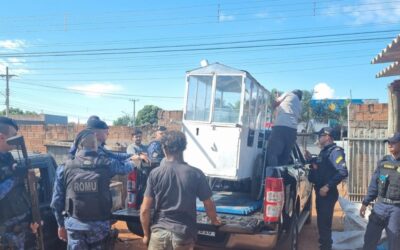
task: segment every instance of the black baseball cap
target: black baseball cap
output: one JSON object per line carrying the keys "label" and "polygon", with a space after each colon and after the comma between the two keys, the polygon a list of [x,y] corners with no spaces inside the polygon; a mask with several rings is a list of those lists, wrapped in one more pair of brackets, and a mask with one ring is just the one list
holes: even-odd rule
{"label": "black baseball cap", "polygon": [[2,124],[6,125],[11,126],[16,130],[18,131],[19,127],[18,129],[18,126],[14,120],[10,118],[2,116],[0,116],[0,124]]}
{"label": "black baseball cap", "polygon": [[323,128],[314,134],[317,134],[318,136],[327,135],[331,136],[332,138],[333,129],[330,127],[325,127]]}
{"label": "black baseball cap", "polygon": [[384,142],[395,143],[396,143],[400,142],[400,133],[398,132],[395,133],[390,137],[388,139],[384,140]]}
{"label": "black baseball cap", "polygon": [[103,121],[99,119],[94,118],[87,120],[87,128],[90,129],[109,129],[108,125]]}

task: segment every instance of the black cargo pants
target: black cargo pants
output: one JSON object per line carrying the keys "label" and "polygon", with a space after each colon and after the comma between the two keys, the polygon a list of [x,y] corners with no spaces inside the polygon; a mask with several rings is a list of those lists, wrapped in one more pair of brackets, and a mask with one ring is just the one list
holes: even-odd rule
{"label": "black cargo pants", "polygon": [[319,195],[319,188],[315,187],[316,197],[317,224],[318,227],[319,237],[320,250],[332,250],[332,224],[334,209],[336,203],[338,199],[338,189],[329,190],[327,196],[323,197]]}

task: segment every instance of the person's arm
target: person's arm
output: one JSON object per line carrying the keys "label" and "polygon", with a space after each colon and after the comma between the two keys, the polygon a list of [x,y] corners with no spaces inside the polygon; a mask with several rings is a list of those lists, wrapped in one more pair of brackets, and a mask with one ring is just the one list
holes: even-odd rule
{"label": "person's arm", "polygon": [[151,212],[151,208],[153,200],[154,199],[148,196],[143,197],[143,201],[140,210],[140,219],[144,235],[143,239],[143,243],[147,245],[148,245],[150,237],[150,230]]}
{"label": "person's arm", "polygon": [[372,177],[371,178],[370,184],[369,184],[367,193],[364,198],[362,202],[362,205],[360,209],[360,215],[363,219],[364,218],[366,210],[368,206],[371,202],[377,198],[378,194],[378,185],[377,181],[379,177],[380,174],[379,169],[379,163],[378,166],[375,171]]}
{"label": "person's arm", "polygon": [[348,172],[345,159],[345,155],[342,149],[338,150],[333,150],[329,157],[329,159],[337,171],[337,173],[331,178],[327,184],[329,189],[335,188],[340,182],[348,176]]}
{"label": "person's arm", "polygon": [[65,209],[65,198],[66,192],[64,184],[64,165],[63,167],[62,165],[57,168],[55,182],[54,180],[53,194],[51,203],[51,207],[55,216],[58,226],[58,235],[61,240],[65,241],[67,240],[67,236],[64,223],[64,219],[63,212]]}
{"label": "person's arm", "polygon": [[1,182],[0,183],[0,200],[1,200],[10,192],[14,185],[14,181],[15,182],[12,178],[9,178]]}
{"label": "person's arm", "polygon": [[216,209],[215,205],[213,201],[210,196],[210,198],[203,201],[203,202],[205,209],[207,215],[211,221],[212,224],[215,225],[221,225],[221,222],[217,216]]}
{"label": "person's arm", "polygon": [[124,175],[129,173],[133,170],[135,166],[132,161],[127,160],[125,161],[121,161],[111,158],[109,159],[110,163],[110,168],[113,175]]}
{"label": "person's arm", "polygon": [[151,232],[150,231],[151,213],[151,209],[153,201],[155,197],[153,182],[153,178],[154,178],[153,172],[151,172],[147,180],[146,187],[142,204],[140,210],[140,219],[143,231],[144,232],[143,243],[147,245],[149,242]]}

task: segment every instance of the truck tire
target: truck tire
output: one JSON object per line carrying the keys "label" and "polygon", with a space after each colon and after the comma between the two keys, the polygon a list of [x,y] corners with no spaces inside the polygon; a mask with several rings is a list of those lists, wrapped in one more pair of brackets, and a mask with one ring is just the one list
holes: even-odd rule
{"label": "truck tire", "polygon": [[288,243],[289,241],[289,249],[292,250],[298,250],[298,242],[299,234],[298,221],[298,217],[297,213],[293,213],[291,224],[289,232]]}
{"label": "truck tire", "polygon": [[259,200],[263,198],[262,197],[264,191],[262,187],[263,187],[263,183],[264,179],[263,175],[264,169],[263,156],[264,155],[260,154],[258,154],[253,164],[253,169],[251,183],[251,198],[255,200]]}
{"label": "truck tire", "polygon": [[144,236],[143,230],[141,224],[137,222],[127,221],[126,224],[130,232],[132,232],[132,233],[142,237]]}
{"label": "truck tire", "polygon": [[308,201],[307,202],[306,207],[305,205],[305,210],[309,211],[309,214],[306,220],[305,219],[305,224],[311,224],[312,220],[312,210],[313,198],[312,191]]}

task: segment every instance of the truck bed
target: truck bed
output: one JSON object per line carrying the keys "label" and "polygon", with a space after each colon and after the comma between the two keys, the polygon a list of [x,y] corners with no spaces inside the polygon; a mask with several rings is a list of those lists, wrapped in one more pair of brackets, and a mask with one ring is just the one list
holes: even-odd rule
{"label": "truck bed", "polygon": [[[218,192],[213,192],[213,199],[215,203],[217,213],[229,214],[238,215],[249,215],[261,209],[262,205],[262,201],[253,201],[248,193],[234,192],[220,191],[216,191]],[[203,212],[205,211],[203,203],[197,199],[196,207],[198,212]]]}

